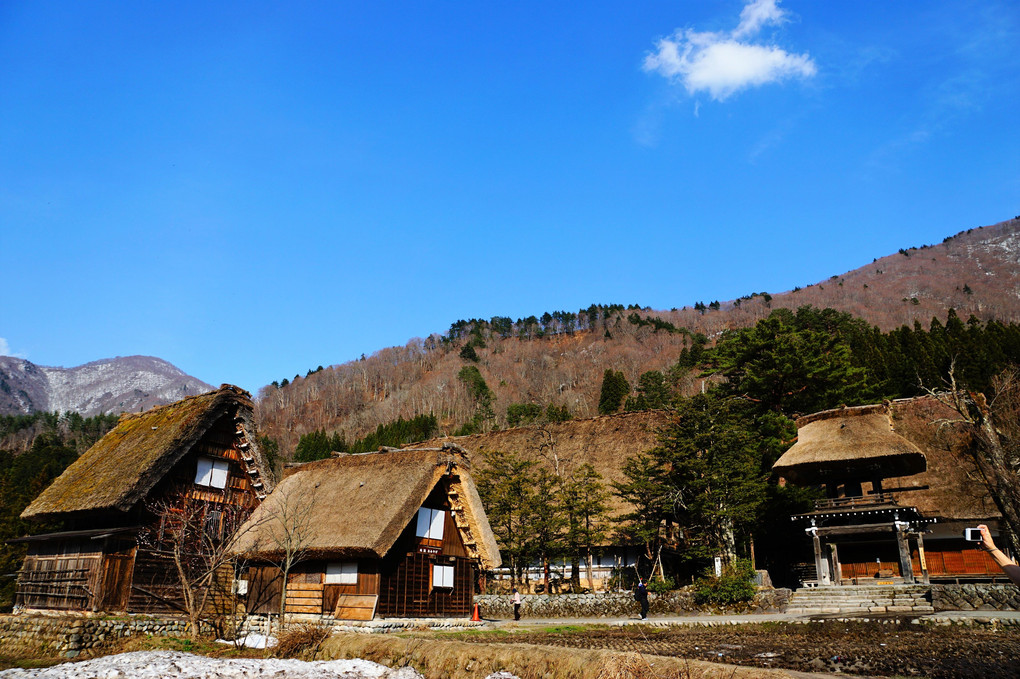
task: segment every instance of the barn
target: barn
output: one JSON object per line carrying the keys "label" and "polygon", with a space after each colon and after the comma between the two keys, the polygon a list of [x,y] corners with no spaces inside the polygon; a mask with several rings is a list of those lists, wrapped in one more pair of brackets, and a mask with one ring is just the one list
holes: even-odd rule
{"label": "barn", "polygon": [[188,535],[187,556],[226,537],[231,520],[247,516],[271,490],[272,475],[257,442],[250,394],[236,387],[224,384],[220,389],[143,412],[123,415],[115,428],[82,455],[23,511],[22,518],[61,522],[63,531],[17,538],[29,549],[17,581],[16,606],[23,608],[112,612],[173,613],[186,611],[170,538],[181,525],[201,525],[201,535]]}
{"label": "barn", "polygon": [[288,613],[333,616],[338,619],[371,619],[375,617],[458,617],[470,615],[479,569],[489,570],[500,565],[500,555],[472,479],[466,451],[456,445],[439,448],[393,450],[362,454],[337,454],[331,458],[289,467],[278,487],[249,518],[232,550],[249,566],[247,584],[249,613],[258,614]]}

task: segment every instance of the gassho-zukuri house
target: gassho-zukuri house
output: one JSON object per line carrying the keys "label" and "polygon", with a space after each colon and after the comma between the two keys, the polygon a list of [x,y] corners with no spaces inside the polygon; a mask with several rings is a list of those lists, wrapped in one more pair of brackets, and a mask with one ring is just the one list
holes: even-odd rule
{"label": "gassho-zukuri house", "polygon": [[[242,528],[232,549],[247,565],[248,612],[255,615],[279,613],[282,596],[287,614],[325,615],[341,619],[367,620],[377,617],[463,617],[471,614],[479,569],[490,570],[500,565],[500,555],[472,478],[466,452],[457,445],[439,448],[387,450],[362,454],[335,454],[329,459],[289,466],[276,490],[255,510]],[[282,569],[289,557],[292,564],[284,587]]]}
{"label": "gassho-zukuri house", "polygon": [[29,520],[55,520],[63,522],[64,531],[22,537],[12,541],[27,543],[28,551],[17,580],[16,605],[22,608],[145,613],[177,613],[185,610],[180,585],[168,546],[161,540],[167,520],[186,511],[210,533],[222,532],[225,517],[250,512],[269,492],[273,483],[270,471],[258,447],[250,394],[236,387],[224,384],[220,389],[136,414],[124,414],[116,426],[72,464],[24,510],[21,516]]}
{"label": "gassho-zukuri house", "polygon": [[990,557],[963,538],[964,528],[986,523],[995,535],[1000,517],[969,453],[970,440],[965,433],[951,427],[939,427],[939,422],[952,419],[953,412],[932,398],[915,398],[859,407],[839,408],[798,418],[798,441],[774,464],[773,471],[788,482],[825,488],[826,498],[816,501],[814,510],[790,518],[803,527],[813,542],[813,579],[805,577],[806,584],[831,585],[885,582],[977,581],[1003,578],[1001,571]]}

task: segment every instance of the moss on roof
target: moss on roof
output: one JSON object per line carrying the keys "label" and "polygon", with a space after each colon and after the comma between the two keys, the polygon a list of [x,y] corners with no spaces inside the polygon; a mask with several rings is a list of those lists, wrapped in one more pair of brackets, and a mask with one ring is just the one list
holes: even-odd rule
{"label": "moss on roof", "polygon": [[494,568],[500,564],[499,552],[469,471],[470,466],[464,453],[450,449],[430,448],[339,456],[294,467],[241,528],[232,552],[254,556],[272,556],[282,551],[281,544],[298,536],[301,548],[313,556],[381,557],[388,552],[444,475],[450,474],[479,558],[485,568]]}
{"label": "moss on roof", "polygon": [[74,462],[22,512],[22,518],[35,518],[81,512],[110,510],[127,511],[144,499],[151,490],[223,415],[239,415],[263,476],[269,478],[268,471],[257,447],[252,416],[253,407],[248,393],[236,387],[224,384],[220,389],[136,414],[124,414],[114,428]]}

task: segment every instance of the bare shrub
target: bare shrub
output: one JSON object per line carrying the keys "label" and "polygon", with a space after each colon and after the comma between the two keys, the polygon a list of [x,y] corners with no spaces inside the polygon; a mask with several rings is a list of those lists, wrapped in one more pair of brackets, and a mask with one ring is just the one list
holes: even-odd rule
{"label": "bare shrub", "polygon": [[278,643],[274,650],[274,656],[282,658],[314,657],[318,652],[322,644],[330,635],[332,631],[331,625],[319,623],[309,622],[289,625],[278,635]]}

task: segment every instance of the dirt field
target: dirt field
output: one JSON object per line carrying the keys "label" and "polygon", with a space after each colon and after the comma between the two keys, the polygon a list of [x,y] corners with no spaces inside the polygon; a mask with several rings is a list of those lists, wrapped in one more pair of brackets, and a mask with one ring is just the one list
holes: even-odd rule
{"label": "dirt field", "polygon": [[1020,633],[961,627],[921,627],[905,624],[851,623],[826,622],[806,625],[771,623],[738,626],[663,628],[637,626],[620,628],[593,627],[552,629],[548,631],[473,635],[463,641],[487,643],[535,644],[590,649],[606,649],[719,662],[737,665],[787,669],[808,672],[836,672],[872,676],[919,676],[934,679],[968,677],[991,679],[1020,678]]}

